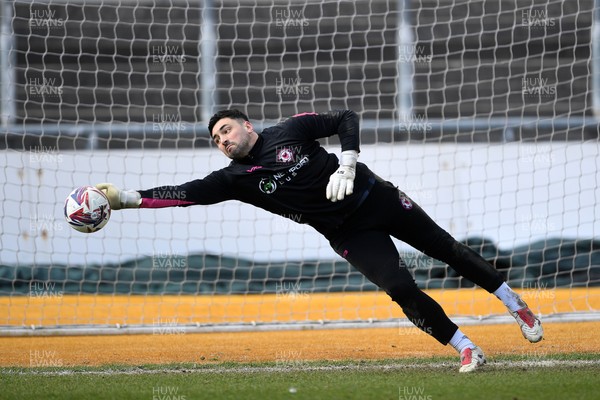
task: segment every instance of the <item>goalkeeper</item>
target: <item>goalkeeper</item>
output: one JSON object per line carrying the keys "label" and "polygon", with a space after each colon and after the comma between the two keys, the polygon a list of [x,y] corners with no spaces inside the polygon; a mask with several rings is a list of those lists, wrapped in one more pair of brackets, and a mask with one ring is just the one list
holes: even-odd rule
{"label": "goalkeeper", "polygon": [[[121,190],[108,183],[96,185],[108,195],[112,208],[154,208],[213,204],[228,200],[239,200],[283,216],[292,216],[296,222],[309,224],[328,240],[335,251],[391,297],[415,325],[444,345],[451,344],[459,353],[461,361],[460,372],[471,372],[485,363],[484,354],[447,316],[440,305],[417,287],[413,277],[404,264],[390,236],[397,238],[429,256],[446,263],[461,275],[493,294],[503,302],[518,323],[525,338],[534,343],[542,340],[543,332],[541,324],[520,297],[504,281],[503,276],[475,251],[458,242],[432,220],[420,207],[398,188],[374,174],[366,165],[357,161],[359,150],[359,121],[356,113],[349,110],[298,114],[257,134],[246,114],[233,109],[218,112],[209,120],[208,129],[214,143],[232,161],[227,167],[213,172],[204,178],[178,185],[144,190]],[[321,147],[317,139],[338,134],[342,149],[340,158]]]}

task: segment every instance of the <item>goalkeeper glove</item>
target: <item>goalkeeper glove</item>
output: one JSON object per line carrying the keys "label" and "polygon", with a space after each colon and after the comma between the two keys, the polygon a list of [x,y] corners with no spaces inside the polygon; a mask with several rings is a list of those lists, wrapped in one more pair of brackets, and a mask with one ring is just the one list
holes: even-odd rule
{"label": "goalkeeper glove", "polygon": [[326,198],[333,202],[344,200],[343,199],[347,196],[352,194],[353,192],[356,164],[358,156],[357,151],[353,150],[342,151],[340,158],[340,165],[336,172],[330,176],[329,182],[326,189]]}
{"label": "goalkeeper glove", "polygon": [[110,183],[101,183],[96,185],[96,188],[100,190],[108,197],[111,209],[116,210],[127,208],[139,208],[141,203],[141,196],[139,192],[133,190],[125,191],[118,188]]}

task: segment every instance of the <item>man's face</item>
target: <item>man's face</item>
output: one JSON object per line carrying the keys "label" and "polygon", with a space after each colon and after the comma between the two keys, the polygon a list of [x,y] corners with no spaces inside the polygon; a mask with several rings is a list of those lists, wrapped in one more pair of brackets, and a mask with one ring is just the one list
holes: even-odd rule
{"label": "man's face", "polygon": [[232,159],[239,159],[245,157],[251,149],[251,132],[253,132],[253,128],[251,122],[229,118],[222,118],[214,126],[211,135],[213,140],[220,150],[228,157]]}

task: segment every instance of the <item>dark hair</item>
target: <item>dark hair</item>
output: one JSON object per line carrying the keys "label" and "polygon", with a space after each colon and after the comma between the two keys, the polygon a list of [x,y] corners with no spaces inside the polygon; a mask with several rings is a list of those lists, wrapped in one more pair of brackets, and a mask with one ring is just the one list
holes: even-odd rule
{"label": "dark hair", "polygon": [[209,135],[213,136],[212,135],[212,130],[217,122],[222,119],[225,118],[237,119],[237,120],[241,119],[246,121],[250,121],[246,114],[236,109],[229,109],[227,110],[222,110],[214,114],[210,119],[208,125]]}

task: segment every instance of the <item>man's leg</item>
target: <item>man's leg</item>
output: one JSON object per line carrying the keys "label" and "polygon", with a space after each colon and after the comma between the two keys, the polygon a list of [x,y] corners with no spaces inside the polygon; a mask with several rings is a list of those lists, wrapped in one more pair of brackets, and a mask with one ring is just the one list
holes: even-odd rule
{"label": "man's leg", "polygon": [[334,250],[344,258],[371,281],[381,288],[390,296],[392,300],[399,304],[406,316],[418,327],[438,340],[442,344],[447,344],[458,327],[448,318],[440,305],[418,288],[412,276],[404,264],[391,238],[386,233],[375,231],[361,231],[354,233],[339,243],[332,243]]}
{"label": "man's leg", "polygon": [[429,217],[422,208],[407,197],[399,190],[397,196],[403,200],[398,202],[396,208],[398,212],[392,213],[394,217],[390,222],[390,227],[392,235],[429,256],[447,264],[462,276],[491,293],[498,289],[504,282],[504,276],[479,254],[467,246],[457,241]]}
{"label": "man's leg", "polygon": [[401,200],[396,208],[398,212],[392,213],[395,217],[391,223],[392,235],[421,251],[431,257],[446,263],[462,276],[493,294],[502,301],[519,324],[524,337],[534,343],[543,339],[543,329],[539,320],[533,314],[525,302],[506,284],[502,275],[488,262],[479,254],[467,246],[457,241],[453,237],[434,222],[420,207],[401,192],[398,192],[398,196]]}
{"label": "man's leg", "polygon": [[390,296],[392,300],[399,304],[407,318],[416,326],[436,339],[444,345],[449,343],[457,350],[461,357],[461,363],[460,372],[473,372],[486,362],[482,351],[469,340],[447,316],[440,305],[425,293],[418,288],[412,276],[402,261],[394,244],[387,234],[377,231],[358,231],[346,236],[345,239],[332,243],[333,248],[371,281],[384,290]]}

